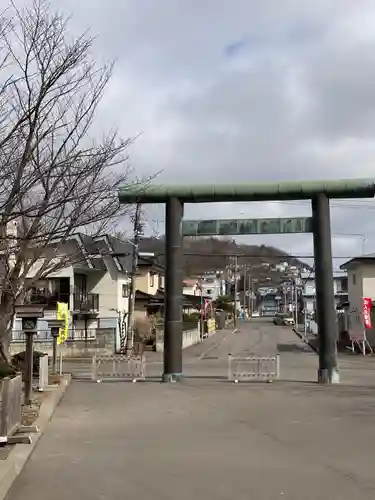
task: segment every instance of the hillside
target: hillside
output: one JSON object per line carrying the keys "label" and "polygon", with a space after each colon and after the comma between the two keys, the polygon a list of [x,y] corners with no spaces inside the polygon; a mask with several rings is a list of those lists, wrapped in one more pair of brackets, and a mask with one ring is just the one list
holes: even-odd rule
{"label": "hillside", "polygon": [[[211,237],[196,239],[184,238],[184,271],[185,277],[191,277],[198,276],[208,271],[220,271],[225,269],[229,265],[234,263],[230,256],[239,255],[238,260],[239,266],[248,265],[254,269],[262,267],[261,264],[268,264],[272,267],[283,262],[288,262],[290,265],[300,267],[309,267],[308,266],[280,249],[274,247],[263,245],[238,245],[234,240],[226,239],[228,240]],[[140,252],[155,252],[161,264],[165,265],[165,243],[163,238],[142,238],[140,245]],[[265,273],[264,267],[261,274]]]}

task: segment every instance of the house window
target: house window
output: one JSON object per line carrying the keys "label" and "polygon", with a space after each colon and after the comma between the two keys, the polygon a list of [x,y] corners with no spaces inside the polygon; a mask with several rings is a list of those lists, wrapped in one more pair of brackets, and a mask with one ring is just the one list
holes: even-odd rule
{"label": "house window", "polygon": [[353,273],[352,278],[353,285],[356,285],[356,275],[357,274]]}
{"label": "house window", "polygon": [[129,284],[123,284],[122,287],[122,297],[124,298],[128,298],[129,296],[129,292],[130,292],[129,288]]}
{"label": "house window", "polygon": [[86,275],[75,273],[74,278],[74,282],[75,294],[79,296],[79,297],[83,297],[86,296],[87,292],[87,279]]}
{"label": "house window", "polygon": [[347,292],[348,290],[348,283],[346,278],[344,278],[342,279],[337,281],[336,284],[336,290],[338,293]]}
{"label": "house window", "polygon": [[154,287],[155,285],[155,273],[151,272],[150,273],[150,287]]}

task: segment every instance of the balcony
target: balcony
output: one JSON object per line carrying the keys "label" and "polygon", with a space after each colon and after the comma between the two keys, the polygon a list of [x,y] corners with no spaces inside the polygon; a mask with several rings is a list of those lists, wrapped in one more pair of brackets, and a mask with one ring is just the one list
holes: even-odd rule
{"label": "balcony", "polygon": [[69,293],[53,293],[53,294],[46,292],[41,291],[40,293],[33,292],[25,297],[25,304],[38,304],[42,305],[47,309],[57,309],[57,302],[69,303],[70,298]]}
{"label": "balcony", "polygon": [[83,313],[87,312],[94,312],[99,311],[99,295],[90,293],[88,294],[73,294],[73,310],[77,312]]}

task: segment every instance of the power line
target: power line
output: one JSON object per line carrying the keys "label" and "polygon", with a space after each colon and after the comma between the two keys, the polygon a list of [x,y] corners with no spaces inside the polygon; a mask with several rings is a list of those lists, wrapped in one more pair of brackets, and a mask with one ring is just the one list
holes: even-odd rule
{"label": "power line", "polygon": [[[274,254],[270,255],[260,254],[244,254],[234,253],[228,254],[212,253],[190,252],[184,252],[183,255],[186,256],[211,257],[240,257],[249,259],[252,258],[258,258],[277,259],[279,258],[287,260],[288,259],[313,259],[315,255],[296,255]],[[355,255],[350,256],[332,256],[333,259],[350,259],[359,258],[362,256]],[[164,256],[167,255],[163,252],[155,252],[155,256]]]}
{"label": "power line", "polygon": [[[358,209],[371,210],[375,210],[375,202],[365,202],[362,204],[353,204],[333,202],[330,202],[330,208],[351,209]],[[286,201],[280,200],[282,201],[271,201],[266,203],[272,203],[292,205],[298,205],[303,206],[310,207],[309,201],[305,202],[301,200],[291,201]]]}

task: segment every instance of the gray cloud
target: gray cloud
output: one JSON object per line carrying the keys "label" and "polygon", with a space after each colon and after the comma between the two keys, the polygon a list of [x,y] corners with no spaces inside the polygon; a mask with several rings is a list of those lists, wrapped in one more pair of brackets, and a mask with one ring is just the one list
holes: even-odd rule
{"label": "gray cloud", "polygon": [[[132,164],[139,172],[150,173],[163,169],[159,182],[233,182],[322,178],[373,177],[375,110],[375,6],[372,0],[317,0],[310,2],[295,0],[234,0],[230,2],[222,0],[113,0],[107,3],[96,0],[76,2],[65,0],[63,8],[73,13],[73,30],[79,31],[89,26],[98,37],[94,47],[98,58],[117,58],[115,74],[102,105],[98,128],[117,125],[125,136],[143,132],[131,153]],[[309,215],[309,207],[304,204],[228,204],[186,207],[188,217],[211,217],[268,216]],[[332,207],[332,232],[367,234],[366,251],[375,250],[375,236],[371,221],[373,210],[349,207],[363,202],[350,200],[348,208]],[[361,252],[362,236],[334,236],[334,253],[342,255]],[[267,239],[297,253],[311,253],[311,238],[304,236]],[[162,218],[162,209],[153,209],[154,218]]]}

